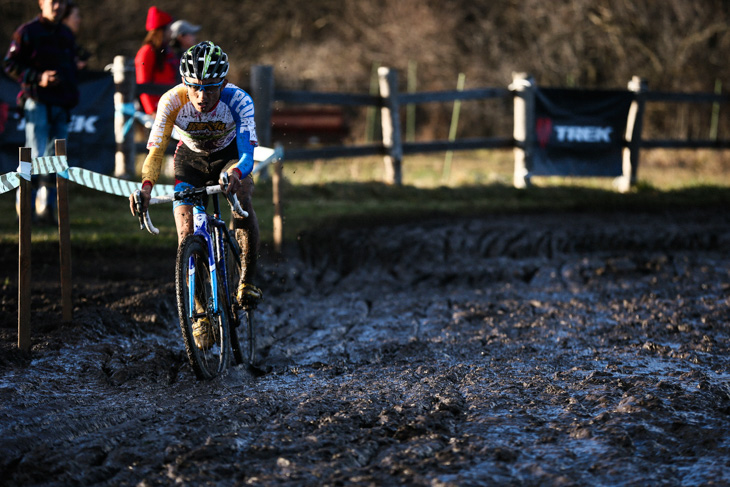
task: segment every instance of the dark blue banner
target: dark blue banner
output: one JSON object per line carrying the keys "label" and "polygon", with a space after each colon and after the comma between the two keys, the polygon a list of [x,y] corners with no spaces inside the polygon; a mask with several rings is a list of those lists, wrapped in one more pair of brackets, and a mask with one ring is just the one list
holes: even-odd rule
{"label": "dark blue banner", "polygon": [[622,172],[622,157],[628,113],[634,94],[628,91],[573,90],[565,89],[537,88],[536,92],[535,109],[535,121],[536,146],[533,154],[532,165],[526,169],[532,175],[584,176],[620,176]]}
{"label": "dark blue banner", "polygon": [[[79,87],[81,95],[79,105],[72,110],[67,143],[67,151],[69,166],[81,167],[104,174],[112,174],[114,170],[114,162],[116,147],[114,132],[114,84],[110,72],[80,72],[80,82]],[[18,165],[19,149],[25,145],[24,119],[17,112],[16,97],[20,89],[18,84],[3,74],[0,78],[0,174],[15,171]]]}

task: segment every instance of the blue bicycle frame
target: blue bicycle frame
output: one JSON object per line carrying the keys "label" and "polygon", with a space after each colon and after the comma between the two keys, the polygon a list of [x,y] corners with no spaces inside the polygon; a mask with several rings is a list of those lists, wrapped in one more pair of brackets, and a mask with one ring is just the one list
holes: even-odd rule
{"label": "blue bicycle frame", "polygon": [[[215,247],[213,244],[214,238],[209,227],[210,222],[215,226],[224,226],[223,222],[219,217],[220,212],[217,196],[216,194],[213,199],[214,207],[214,214],[210,218],[203,206],[197,205],[193,205],[194,229],[194,235],[201,236],[206,243],[208,250],[208,262],[211,273],[211,290],[213,297],[213,309],[211,310],[214,316],[218,316],[220,312],[220,307],[218,289],[219,284],[218,275],[219,269],[223,274],[223,279],[225,295],[230,296],[226,266],[224,264],[225,255],[223,248],[222,235],[217,236],[217,241]],[[194,319],[195,311],[195,304],[194,300],[195,292],[195,266],[192,257],[188,263],[189,295],[189,303],[190,317]],[[216,257],[219,257],[220,262],[216,262]]]}

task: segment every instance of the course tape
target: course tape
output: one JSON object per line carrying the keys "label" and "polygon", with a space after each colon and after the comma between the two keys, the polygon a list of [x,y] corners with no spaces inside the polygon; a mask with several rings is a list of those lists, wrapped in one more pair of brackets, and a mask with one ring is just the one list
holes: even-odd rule
{"label": "course tape", "polygon": [[[94,172],[83,168],[71,167],[67,172],[69,180],[81,185],[110,194],[125,197],[127,197],[136,190],[140,189],[140,182],[134,181],[124,180]],[[171,192],[175,189],[173,185],[160,185],[153,186],[152,195],[157,196]]]}
{"label": "course tape", "polygon": [[10,191],[18,187],[19,183],[19,176],[28,179],[31,174],[36,175],[56,173],[61,173],[68,168],[66,156],[47,156],[43,157],[34,158],[31,163],[20,161],[18,171],[0,175],[0,194]]}
{"label": "course tape", "polygon": [[[67,156],[46,156],[32,159],[32,175],[56,173],[61,177],[92,189],[119,196],[128,197],[131,193],[140,188],[140,182],[121,179],[105,175],[79,167],[68,167]],[[257,173],[266,166],[283,158],[283,150],[279,147],[273,149],[262,147],[256,147],[254,153],[254,159],[259,162],[253,172]],[[0,194],[10,191],[18,187],[20,173],[15,172],[0,175]],[[173,185],[156,184],[152,190],[152,196],[157,197],[174,192]]]}
{"label": "course tape", "polygon": [[123,129],[123,135],[126,136],[131,129],[132,125],[135,120],[139,121],[142,125],[149,129],[154,121],[154,117],[152,116],[136,110],[134,103],[123,103],[120,109],[117,109],[117,113],[128,116],[129,117],[125,123]]}
{"label": "course tape", "polygon": [[13,172],[1,175],[0,176],[0,194],[9,191],[13,190],[19,186],[19,180],[16,172]]}
{"label": "course tape", "polygon": [[[31,174],[36,175],[55,173],[59,176],[89,188],[115,195],[127,197],[134,191],[140,188],[140,182],[119,179],[82,168],[74,167],[68,167],[66,156],[47,156],[33,159]],[[0,194],[10,191],[18,187],[19,183],[19,172],[12,172],[0,176]],[[174,191],[174,185],[155,185],[152,192],[153,197]]]}

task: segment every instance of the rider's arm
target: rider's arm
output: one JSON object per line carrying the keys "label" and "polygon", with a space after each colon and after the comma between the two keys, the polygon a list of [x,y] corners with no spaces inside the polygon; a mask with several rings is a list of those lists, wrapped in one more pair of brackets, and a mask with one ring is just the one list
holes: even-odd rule
{"label": "rider's arm", "polygon": [[143,187],[152,187],[157,181],[159,177],[164,159],[166,149],[169,143],[177,115],[186,100],[187,92],[184,86],[180,85],[170,90],[161,97],[156,115],[147,144],[148,152],[142,167],[142,181]]}
{"label": "rider's arm", "polygon": [[23,41],[24,31],[22,26],[13,34],[10,46],[3,60],[3,68],[6,74],[18,82],[28,84],[37,84],[40,79],[40,72],[31,68],[26,61],[30,58],[30,52],[27,52],[29,48]]}
{"label": "rider's arm", "polygon": [[228,90],[223,93],[222,100],[229,105],[235,121],[237,133],[236,141],[239,158],[239,162],[231,170],[237,171],[240,179],[242,179],[249,175],[253,169],[254,161],[253,157],[254,149],[258,144],[255,125],[254,114],[254,106],[252,98],[246,92],[236,86],[235,90]]}

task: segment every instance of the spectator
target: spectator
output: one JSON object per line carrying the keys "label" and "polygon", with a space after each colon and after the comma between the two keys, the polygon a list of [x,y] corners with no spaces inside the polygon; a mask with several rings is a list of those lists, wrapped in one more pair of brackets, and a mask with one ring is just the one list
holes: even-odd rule
{"label": "spectator", "polygon": [[[78,4],[73,0],[68,0],[67,7],[62,21],[73,33],[77,40],[78,38],[82,18]],[[91,54],[81,46],[77,44],[76,59],[77,68],[81,70],[86,68]]]}
{"label": "spectator", "polygon": [[192,24],[185,20],[177,20],[171,24],[171,45],[175,54],[176,58],[178,62],[184,52],[198,43],[197,38],[197,33],[201,30],[201,26]]}
{"label": "spectator", "polygon": [[[163,85],[173,85],[177,83],[177,70],[178,62],[169,46],[170,38],[170,31],[169,27],[173,18],[167,13],[152,5],[148,11],[146,22],[147,34],[141,47],[135,56],[136,82],[140,84],[149,83]],[[140,93],[140,101],[145,113],[155,115],[160,96],[144,93]]]}
{"label": "spectator", "polygon": [[[68,135],[68,125],[71,109],[78,104],[79,95],[75,57],[76,45],[73,33],[61,20],[66,9],[66,0],[39,0],[40,16],[20,26],[13,35],[9,49],[3,61],[3,67],[6,73],[21,84],[21,91],[18,97],[19,105],[24,110],[26,143],[31,150],[31,157],[47,156],[55,154],[53,139],[66,139]],[[43,175],[32,179],[37,192],[34,217],[49,221],[56,221],[55,175]]]}

